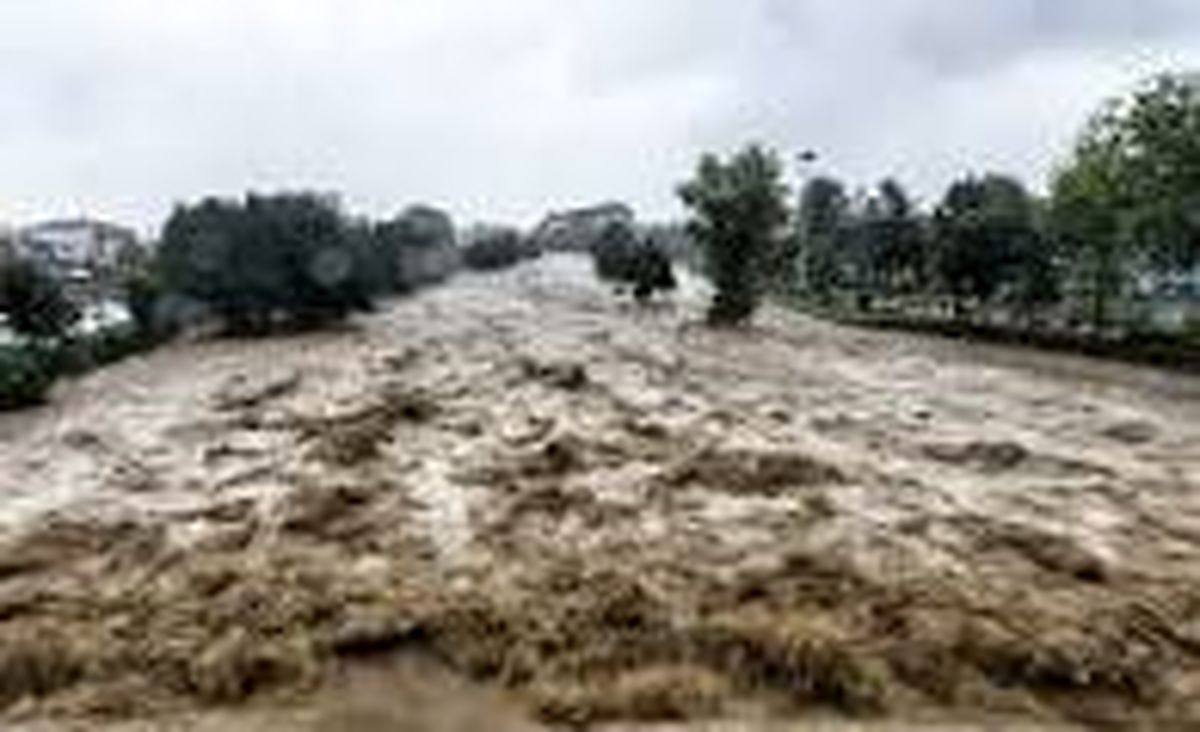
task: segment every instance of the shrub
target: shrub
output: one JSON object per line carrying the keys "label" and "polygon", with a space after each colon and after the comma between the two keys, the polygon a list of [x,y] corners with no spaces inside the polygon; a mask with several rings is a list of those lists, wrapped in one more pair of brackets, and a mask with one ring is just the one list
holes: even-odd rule
{"label": "shrub", "polygon": [[476,231],[472,234],[469,241],[462,251],[463,264],[470,269],[486,271],[503,269],[514,266],[524,260],[533,256],[536,252],[515,229],[504,227],[490,227]]}
{"label": "shrub", "polygon": [[180,328],[180,318],[178,313],[172,312],[171,303],[173,299],[166,287],[161,273],[155,263],[148,263],[127,274],[123,284],[125,303],[132,319],[133,325],[141,339],[148,342],[162,341],[174,335]]}
{"label": "shrub", "polygon": [[623,221],[613,221],[606,225],[604,229],[591,247],[596,274],[601,280],[619,283],[630,283],[635,277],[635,259],[639,244],[636,231],[630,223]]}
{"label": "shrub", "polygon": [[36,338],[56,338],[64,336],[80,317],[79,310],[67,297],[59,281],[37,264],[23,259],[14,259],[0,266],[0,311],[7,312],[11,328],[18,333]]}
{"label": "shrub", "polygon": [[65,375],[75,376],[112,364],[153,347],[156,342],[145,336],[134,324],[111,327],[89,334],[53,340],[27,340],[17,344],[0,346],[0,411],[22,408],[41,404],[57,379]]}
{"label": "shrub", "polygon": [[209,199],[194,207],[178,207],[165,227],[160,255],[166,287],[208,305],[229,332],[236,334],[263,334],[282,324],[305,327],[318,326],[370,308],[375,290],[371,273],[372,260],[367,242],[356,236],[334,199],[310,194],[284,194],[267,197],[249,195],[244,202]]}
{"label": "shrub", "polygon": [[457,265],[455,248],[456,234],[452,219],[448,214],[430,206],[414,205],[392,220],[365,227],[374,283],[377,291],[388,293],[403,293],[444,281],[451,275]]}
{"label": "shrub", "polygon": [[[77,354],[74,358],[75,368],[70,369],[70,373],[81,373],[112,364],[148,349],[152,344],[134,325],[123,325],[110,327],[72,340],[62,345],[64,349],[73,349]],[[69,371],[64,367],[63,372]]]}
{"label": "shrub", "polygon": [[0,345],[0,410],[18,409],[43,403],[55,380],[56,375],[52,365],[42,350],[32,345]]}
{"label": "shrub", "polygon": [[651,242],[645,242],[634,255],[633,273],[634,296],[640,303],[649,300],[655,292],[676,290],[677,282],[671,260],[663,248]]}
{"label": "shrub", "polygon": [[670,257],[664,247],[649,238],[640,238],[630,225],[619,223],[612,223],[592,247],[592,252],[596,274],[602,280],[632,286],[635,299],[643,303],[649,300],[655,292],[674,290],[677,284]]}

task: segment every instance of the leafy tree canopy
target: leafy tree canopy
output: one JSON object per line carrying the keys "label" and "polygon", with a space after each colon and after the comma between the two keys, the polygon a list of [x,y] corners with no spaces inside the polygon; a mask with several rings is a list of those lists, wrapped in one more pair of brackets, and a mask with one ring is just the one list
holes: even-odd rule
{"label": "leafy tree canopy", "polygon": [[162,273],[168,288],[206,304],[233,333],[262,333],[283,322],[304,326],[318,325],[370,307],[373,285],[370,254],[332,198],[304,193],[269,196],[250,195],[243,201],[208,199],[194,206],[181,206],[173,213],[164,230],[161,249]]}
{"label": "leafy tree canopy", "polygon": [[1174,73],[1152,78],[1128,97],[1109,101],[1089,122],[1066,163],[1057,170],[1051,181],[1050,220],[1056,239],[1090,302],[1093,323],[1102,328],[1111,317],[1111,306],[1127,287],[1132,266],[1151,266],[1162,271],[1186,271],[1200,263],[1200,149],[1200,90],[1195,73]]}
{"label": "leafy tree canopy", "polygon": [[768,278],[768,268],[776,261],[779,248],[784,244],[784,227],[788,220],[787,195],[778,158],[772,151],[753,144],[725,160],[710,154],[703,156],[692,179],[681,186],[679,191],[682,201],[690,209],[689,232],[703,251],[706,270],[717,291],[709,313],[709,321],[715,324],[735,324],[747,320],[756,309]]}
{"label": "leafy tree canopy", "polygon": [[4,258],[0,265],[0,310],[8,316],[9,324],[16,333],[35,338],[62,338],[80,318],[80,311],[67,296],[59,280],[37,264],[27,259],[13,256]]}
{"label": "leafy tree canopy", "polygon": [[934,214],[937,272],[946,290],[958,299],[974,298],[981,302],[989,301],[1002,287],[1015,281],[1023,252],[1034,251],[1038,239],[1033,200],[1020,182],[1008,176],[989,174],[982,177],[967,177],[952,184]]}

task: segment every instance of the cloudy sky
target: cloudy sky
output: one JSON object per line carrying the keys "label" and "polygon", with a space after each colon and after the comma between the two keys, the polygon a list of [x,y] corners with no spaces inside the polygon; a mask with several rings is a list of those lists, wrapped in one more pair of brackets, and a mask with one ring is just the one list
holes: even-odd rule
{"label": "cloudy sky", "polygon": [[547,209],[616,198],[632,201],[647,218],[675,214],[673,188],[703,149],[727,150],[753,138],[790,152],[812,147],[821,153],[820,169],[862,184],[895,174],[928,199],[952,176],[970,169],[1001,169],[1040,181],[1096,104],[1156,70],[1200,65],[1200,2],[1190,0],[8,0],[0,4],[0,221],[89,213],[154,227],[176,202],[211,193],[298,187],[342,191],[353,210],[385,215],[416,199],[442,205],[462,218],[531,222]]}

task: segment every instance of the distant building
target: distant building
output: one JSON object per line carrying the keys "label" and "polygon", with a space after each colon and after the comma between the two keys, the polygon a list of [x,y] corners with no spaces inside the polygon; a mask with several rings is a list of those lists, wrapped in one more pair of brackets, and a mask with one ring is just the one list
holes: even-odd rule
{"label": "distant building", "polygon": [[138,246],[138,238],[133,230],[113,224],[93,219],[75,219],[48,221],[30,226],[19,231],[20,244],[25,253],[51,266],[60,273],[88,276],[100,270],[116,267],[124,253],[130,248]]}
{"label": "distant building", "polygon": [[131,229],[107,222],[88,218],[45,221],[20,229],[16,235],[16,253],[40,264],[66,285],[68,295],[83,306],[110,298],[118,287],[121,266],[140,250],[140,244],[136,233]]}
{"label": "distant building", "polygon": [[607,227],[615,223],[631,226],[635,225],[635,214],[629,206],[621,203],[608,203],[600,205],[551,214],[536,228],[531,238],[538,247],[547,251],[587,251],[593,242],[599,238]]}

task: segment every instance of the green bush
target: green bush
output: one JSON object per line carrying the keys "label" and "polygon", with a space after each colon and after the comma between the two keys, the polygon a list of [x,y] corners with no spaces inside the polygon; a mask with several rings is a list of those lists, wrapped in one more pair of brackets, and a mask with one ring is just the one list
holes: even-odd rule
{"label": "green bush", "polygon": [[639,244],[637,233],[631,224],[623,221],[610,222],[593,243],[591,249],[595,271],[598,278],[605,281],[617,283],[627,283],[632,281],[634,276],[634,261]]}
{"label": "green bush", "polygon": [[631,226],[620,222],[611,224],[591,248],[596,276],[603,281],[632,286],[635,298],[640,302],[647,302],[655,292],[675,290],[677,284],[671,259],[664,246],[649,238],[640,236]]}
{"label": "green bush", "polygon": [[35,338],[58,338],[67,333],[80,317],[79,309],[66,295],[60,281],[41,266],[29,260],[18,259],[0,264],[0,310],[8,315],[10,327],[18,333]]}
{"label": "green bush", "polygon": [[477,232],[469,243],[462,249],[462,263],[469,269],[484,271],[499,270],[514,266],[524,260],[535,256],[535,251],[523,239],[520,233],[512,229],[498,227],[490,230]]}
{"label": "green bush", "polygon": [[204,304],[234,334],[263,334],[280,327],[314,327],[344,318],[354,311],[370,310],[378,289],[370,243],[356,234],[353,226],[332,197],[307,194],[285,194],[270,196],[249,195],[244,201],[209,199],[195,206],[177,208],[165,228],[159,257],[165,286],[173,292]]}
{"label": "green bush", "polygon": [[1185,322],[1182,337],[1184,341],[1195,345],[1200,346],[1200,314],[1188,316]]}
{"label": "green bush", "polygon": [[109,328],[87,337],[88,347],[92,363],[95,368],[115,363],[146,350],[151,346],[152,342],[142,335],[136,327],[129,325]]}
{"label": "green bush", "polygon": [[52,364],[41,349],[30,345],[1,345],[0,350],[0,410],[9,410],[38,405],[44,402],[56,379],[56,374]]}
{"label": "green bush", "polygon": [[672,291],[676,289],[677,283],[671,259],[664,248],[652,242],[645,242],[638,249],[634,257],[632,269],[632,282],[634,286],[634,296],[640,302],[648,301],[657,291]]}
{"label": "green bush", "polygon": [[452,275],[457,264],[456,240],[457,236],[453,220],[448,213],[432,207],[418,204],[409,207],[397,218],[374,224],[362,224],[360,233],[368,244],[372,281],[377,292],[389,294],[407,293],[445,281]]}
{"label": "green bush", "polygon": [[79,335],[41,346],[40,350],[44,361],[52,372],[59,375],[77,376],[102,367],[113,364],[131,356],[152,349],[159,341],[141,331],[135,324],[109,327],[86,335]]}
{"label": "green bush", "polygon": [[171,296],[156,265],[150,264],[128,273],[123,283],[124,287],[125,302],[133,322],[133,326],[142,340],[155,342],[168,340],[178,332],[181,326],[179,315],[170,311]]}

